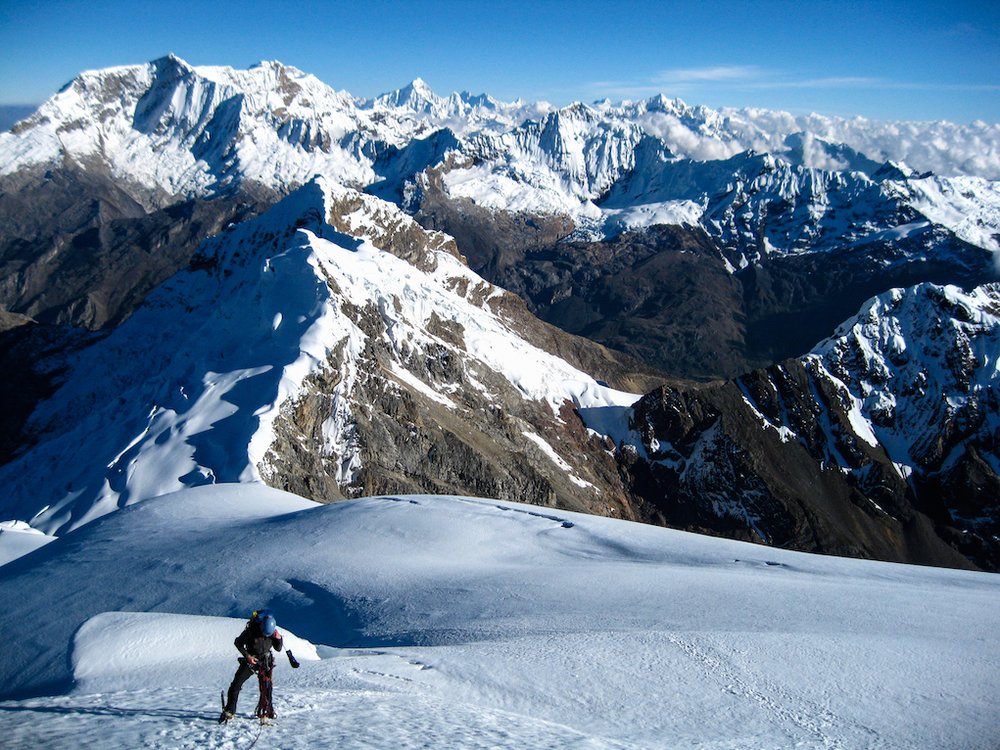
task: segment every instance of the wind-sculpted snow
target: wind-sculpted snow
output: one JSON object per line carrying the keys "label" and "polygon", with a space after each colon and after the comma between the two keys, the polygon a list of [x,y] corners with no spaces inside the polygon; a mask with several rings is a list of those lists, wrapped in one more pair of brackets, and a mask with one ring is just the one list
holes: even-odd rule
{"label": "wind-sculpted snow", "polygon": [[236,721],[218,727],[219,696],[237,667],[233,640],[252,609],[268,607],[302,664],[293,671],[280,653],[273,677],[277,725],[263,728],[259,742],[289,748],[453,747],[610,748],[779,747],[986,748],[993,739],[1000,692],[1000,584],[995,576],[814,556],[515,503],[462,497],[386,496],[322,506],[257,485],[201,487],[131,505],[0,569],[5,625],[19,642],[0,663],[5,746],[228,747],[249,745],[259,728],[248,720],[257,697],[253,680],[244,687]]}
{"label": "wind-sculpted snow", "polygon": [[[610,390],[576,368],[526,342],[488,303],[504,293],[485,283],[445,248],[447,236],[425,232],[393,205],[317,179],[297,191],[259,218],[232,228],[203,244],[189,267],[161,286],[129,320],[69,362],[61,388],[31,416],[30,427],[38,442],[0,470],[0,484],[5,484],[0,517],[25,521],[42,530],[62,533],[138,500],[201,484],[255,481],[274,476],[269,451],[275,439],[275,419],[301,395],[307,378],[324,373],[335,384],[321,397],[332,403],[319,452],[337,467],[333,474],[344,484],[351,483],[361,463],[352,410],[369,408],[354,391],[360,377],[385,367],[394,380],[454,409],[453,392],[429,383],[420,352],[432,350],[437,358],[462,357],[461,367],[486,402],[503,403],[480,372],[502,379],[521,398],[546,404],[552,420],[565,402],[590,406],[632,402],[637,396]],[[399,236],[416,266],[385,250]],[[388,352],[384,361],[369,359],[373,346]],[[351,213],[332,217],[332,205],[351,206]],[[452,331],[449,342],[431,332],[436,326]],[[414,249],[422,241],[428,245],[425,257]]]}
{"label": "wind-sculpted snow", "polygon": [[52,541],[55,538],[30,527],[27,523],[20,521],[5,521],[0,523],[0,565],[22,556]]}

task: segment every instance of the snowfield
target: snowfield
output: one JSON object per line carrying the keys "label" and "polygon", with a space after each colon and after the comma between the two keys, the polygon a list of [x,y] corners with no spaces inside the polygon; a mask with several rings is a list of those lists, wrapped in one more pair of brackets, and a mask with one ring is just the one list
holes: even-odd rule
{"label": "snowfield", "polygon": [[55,538],[33,528],[24,521],[5,521],[0,523],[0,565],[24,555],[53,540]]}
{"label": "snowfield", "polygon": [[[66,747],[246,748],[260,731],[259,748],[997,748],[1000,695],[1000,576],[814,556],[550,509],[482,499],[432,496],[379,497],[322,506],[257,484],[204,486],[138,502],[108,514],[0,567],[5,630],[12,640],[0,665],[5,748]],[[241,698],[241,720],[218,726],[219,696],[237,667],[233,640],[251,610],[270,607],[303,667],[293,671],[281,655],[275,673],[276,724],[262,729],[249,716],[256,702],[256,685],[248,681]],[[0,555],[11,534],[0,535]]]}

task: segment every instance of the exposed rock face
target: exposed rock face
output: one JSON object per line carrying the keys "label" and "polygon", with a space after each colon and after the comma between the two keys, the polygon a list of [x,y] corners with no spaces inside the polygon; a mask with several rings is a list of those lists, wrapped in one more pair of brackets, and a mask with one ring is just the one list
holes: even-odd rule
{"label": "exposed rock face", "polygon": [[[352,392],[346,442],[357,450],[357,469],[345,475],[342,455],[317,453],[315,446],[330,442],[323,427],[336,421],[341,402],[330,397],[334,385],[329,374],[339,372],[345,363],[337,361],[337,352],[328,364],[329,370],[308,382],[302,395],[283,410],[276,429],[278,437],[266,459],[268,484],[323,500],[378,494],[421,493],[463,493],[633,519],[638,517],[618,478],[618,468],[604,441],[589,434],[568,403],[556,419],[548,405],[526,400],[503,376],[464,361],[451,347],[409,351],[404,364],[411,375],[451,396],[447,406],[390,374],[394,352],[375,345],[364,352],[363,371]],[[384,324],[375,311],[355,311],[369,327],[370,340],[384,335]],[[554,460],[549,450],[525,438],[525,432],[536,434],[561,457]]]}
{"label": "exposed rock face", "polygon": [[[729,377],[788,358],[802,355],[871,297],[890,288],[909,286],[926,281],[972,287],[996,278],[997,270],[990,252],[968,244],[946,231],[929,231],[915,237],[851,244],[809,252],[757,254],[755,262],[735,271],[727,258],[747,254],[745,231],[732,231],[735,243],[731,247],[699,226],[660,226],[622,233],[610,239],[574,239],[574,223],[567,217],[520,214],[485,209],[464,198],[446,199],[428,180],[417,219],[426,227],[442,230],[453,236],[472,267],[486,278],[526,299],[532,312],[558,327],[624,352],[672,376],[704,380]],[[772,220],[779,208],[770,207]]]}
{"label": "exposed rock face", "polygon": [[[487,279],[524,297],[533,311],[548,322],[626,352],[676,377],[728,377],[805,353],[874,294],[927,281],[971,287],[996,279],[994,207],[992,187],[983,194],[992,208],[959,207],[956,188],[803,136],[788,139],[789,151],[778,156],[749,151],[711,162],[675,157],[666,143],[607,121],[592,110],[577,107],[501,135],[483,136],[414,178],[407,205],[422,224],[452,234],[472,266]],[[966,212],[971,221],[942,224],[933,220]],[[823,149],[825,169],[804,152]],[[962,195],[977,196],[982,185],[969,185]],[[973,216],[982,231],[969,228]]]}
{"label": "exposed rock face", "polygon": [[[872,294],[924,281],[976,285],[996,276],[989,254],[956,238],[990,249],[1000,228],[1000,193],[993,183],[972,178],[930,178],[801,131],[753,139],[769,152],[753,151],[731,127],[755,129],[750,121],[660,98],[619,106],[545,108],[462,95],[440,98],[419,81],[396,93],[363,102],[279,62],[242,70],[191,66],[172,54],[147,64],[83,73],[8,134],[0,134],[0,264],[0,306],[41,320],[97,328],[122,321],[150,290],[185,264],[200,239],[254,213],[320,172],[406,207],[424,226],[449,233],[477,273],[527,299],[532,311],[570,332],[582,334],[680,377],[728,377],[805,352]],[[719,146],[710,160],[691,150],[700,138]],[[417,240],[397,237],[398,248]]]}
{"label": "exposed rock face", "polygon": [[662,226],[641,232],[623,234],[606,242],[564,242],[526,253],[495,276],[496,282],[524,296],[537,316],[573,334],[586,337],[639,359],[675,376],[704,379],[745,370],[748,364],[742,297],[739,281],[726,271],[713,243],[700,229]]}
{"label": "exposed rock face", "polygon": [[962,565],[962,555],[979,567],[997,571],[1000,560],[997,520],[999,434],[996,361],[1000,288],[989,284],[967,295],[954,288],[923,285],[880,296],[805,359],[789,361],[724,382],[697,387],[662,387],[635,404],[630,425],[640,437],[634,445],[622,444],[619,456],[633,493],[644,499],[642,516],[665,523],[805,550],[943,565]]}
{"label": "exposed rock face", "polygon": [[443,167],[426,170],[419,182],[423,187],[410,198],[416,207],[415,217],[425,228],[443,231],[454,237],[473,270],[487,278],[505,278],[505,271],[520,264],[529,252],[551,247],[571,233],[576,226],[571,218],[563,215],[541,215],[493,210],[478,205],[468,198],[448,196],[443,190],[441,183],[442,172],[457,165],[450,161]]}
{"label": "exposed rock face", "polygon": [[128,317],[149,292],[186,265],[200,242],[229,224],[252,216],[262,205],[249,197],[164,201],[164,207],[146,210],[124,185],[99,171],[66,167],[31,179],[25,174],[0,179],[0,306],[9,311],[26,315],[44,323],[76,326],[93,330],[115,325]]}
{"label": "exposed rock face", "polygon": [[763,264],[750,266],[736,274],[743,291],[743,315],[747,321],[746,348],[750,364],[772,363],[791,356],[800,356],[811,349],[816,342],[832,334],[840,323],[854,314],[867,300],[892,288],[908,287],[927,282],[943,285],[952,284],[969,289],[997,279],[997,270],[991,253],[966,243],[946,232],[931,232],[922,237],[863,244],[826,253],[812,253],[772,258]]}
{"label": "exposed rock face", "polygon": [[[647,501],[642,507],[645,518],[669,525],[784,547],[831,554],[962,567],[969,563],[935,535],[928,519],[915,510],[910,493],[882,451],[858,440],[851,432],[847,416],[835,406],[837,400],[795,360],[753,376],[783,383],[781,394],[787,419],[794,421],[813,444],[785,441],[777,431],[763,429],[759,418],[745,402],[740,380],[686,392],[665,387],[646,396],[636,405],[633,423],[647,444],[648,462],[626,448],[621,456],[633,491]],[[834,450],[850,457],[853,473],[847,476],[823,457]],[[830,420],[829,436],[820,425],[821,420]]]}
{"label": "exposed rock face", "polygon": [[0,330],[0,381],[4,386],[0,391],[0,467],[16,455],[28,449],[37,437],[24,428],[26,421],[41,400],[51,395],[56,389],[67,360],[74,352],[98,340],[100,336],[64,326],[53,326],[38,324],[26,317],[0,313],[0,320],[7,328]]}
{"label": "exposed rock face", "polygon": [[436,269],[436,251],[440,250],[462,259],[454,240],[446,234],[426,231],[413,219],[390,204],[367,200],[361,194],[353,193],[332,198],[328,207],[329,213],[326,219],[333,227],[351,237],[364,238],[380,249],[389,252],[423,271],[431,272]]}

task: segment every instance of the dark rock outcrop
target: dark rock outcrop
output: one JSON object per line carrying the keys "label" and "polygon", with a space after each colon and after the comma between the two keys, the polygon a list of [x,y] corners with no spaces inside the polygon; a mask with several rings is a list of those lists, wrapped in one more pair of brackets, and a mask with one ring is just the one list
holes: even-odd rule
{"label": "dark rock outcrop", "polygon": [[[737,380],[686,390],[665,387],[648,394],[636,405],[633,424],[641,434],[648,460],[642,460],[634,449],[622,450],[623,477],[641,501],[643,519],[672,526],[810,552],[955,567],[994,567],[986,557],[965,558],[919,509],[914,491],[900,476],[881,447],[869,445],[853,433],[838,394],[800,362],[792,360]],[[766,427],[747,396],[759,405],[767,405],[775,426]],[[795,431],[795,439],[781,432],[781,427]]]}
{"label": "dark rock outcrop", "polygon": [[47,324],[68,325],[95,330],[116,325],[129,316],[147,294],[189,262],[199,243],[229,225],[254,215],[268,198],[245,195],[207,200],[178,200],[165,196],[140,195],[143,191],[127,187],[98,169],[84,169],[71,166],[40,175],[21,173],[0,179],[0,307]]}
{"label": "dark rock outcrop", "polygon": [[878,241],[819,252],[768,255],[740,270],[727,269],[726,256],[735,252],[697,226],[657,226],[599,241],[572,241],[573,224],[566,219],[486,210],[465,199],[446,200],[429,180],[417,218],[423,225],[453,235],[461,252],[484,278],[525,298],[532,312],[549,323],[628,354],[672,376],[702,380],[730,377],[805,353],[871,297],[892,288],[927,282],[972,287],[997,278],[991,252],[969,245],[945,231],[893,243]]}

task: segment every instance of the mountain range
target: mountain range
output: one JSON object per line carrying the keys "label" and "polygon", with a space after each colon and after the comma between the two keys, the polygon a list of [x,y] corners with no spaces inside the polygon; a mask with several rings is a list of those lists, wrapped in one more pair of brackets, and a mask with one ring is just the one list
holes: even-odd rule
{"label": "mountain range", "polygon": [[0,365],[4,380],[0,483],[9,488],[0,515],[60,535],[131,503],[193,485],[261,481],[320,501],[404,492],[469,494],[646,521],[797,549],[959,567],[1000,570],[1000,420],[998,416],[1000,197],[996,126],[886,123],[692,107],[670,99],[557,107],[462,93],[440,98],[420,79],[395,92],[363,101],[278,62],[242,70],[192,66],[172,55],[147,64],[83,73],[0,139]]}

